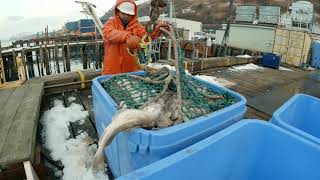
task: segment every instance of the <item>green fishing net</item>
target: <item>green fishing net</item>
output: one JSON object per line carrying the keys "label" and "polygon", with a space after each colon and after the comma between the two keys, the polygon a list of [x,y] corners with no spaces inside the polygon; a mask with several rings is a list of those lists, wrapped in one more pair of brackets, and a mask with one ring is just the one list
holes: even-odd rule
{"label": "green fishing net", "polygon": [[[137,109],[153,99],[162,92],[165,91],[177,92],[176,79],[176,75],[175,74],[167,87],[164,80],[169,76],[170,72],[169,68],[163,68],[155,72],[146,71],[146,73],[140,73],[139,75],[125,74],[116,75],[103,81],[102,85],[107,92],[114,100],[120,106],[130,109]],[[203,116],[236,103],[239,100],[231,94],[223,91],[219,92],[214,90],[206,83],[187,74],[186,73],[183,68],[184,60],[181,50],[179,48],[179,61],[180,77],[182,100],[182,113],[181,115],[184,122],[198,117]]]}

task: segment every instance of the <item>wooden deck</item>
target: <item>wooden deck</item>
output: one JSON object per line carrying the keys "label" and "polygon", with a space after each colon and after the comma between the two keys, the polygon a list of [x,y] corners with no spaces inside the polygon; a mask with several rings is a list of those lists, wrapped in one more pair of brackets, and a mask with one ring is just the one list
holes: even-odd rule
{"label": "wooden deck", "polygon": [[0,168],[5,169],[11,166],[24,161],[28,160],[34,162],[35,143],[35,139],[38,121],[39,117],[39,113],[44,84],[41,79],[34,79],[34,80],[26,82],[22,85],[18,87],[14,88],[4,89],[0,90],[0,107],[1,105],[0,114]]}
{"label": "wooden deck", "polygon": [[[36,79],[25,82],[21,87],[0,90],[0,165],[2,170],[9,166],[28,160],[33,161],[35,152],[35,142],[42,144],[39,130],[36,137],[39,114],[53,107],[53,102],[58,99],[63,101],[66,107],[70,105],[69,97],[75,97],[75,103],[82,105],[85,110],[89,111],[89,115],[84,124],[74,123],[70,124],[70,131],[73,136],[76,136],[83,131],[87,132],[92,139],[97,140],[97,135],[95,127],[94,114],[92,104],[92,96],[89,84],[86,90],[79,90],[79,84],[68,83],[57,81],[58,77],[53,81],[59,84],[51,84],[45,81],[45,78],[41,79]],[[265,120],[270,119],[272,114],[270,109],[274,109],[280,104],[295,93],[300,92],[305,92],[301,86],[307,84],[312,84],[304,88],[313,90],[306,92],[311,94],[316,92],[320,93],[320,82],[312,81],[309,78],[309,72],[292,68],[293,71],[277,70],[267,68],[261,69],[241,71],[233,71],[228,68],[216,68],[208,70],[201,71],[201,75],[210,75],[230,83],[226,87],[238,92],[246,97],[247,101],[247,111],[246,118],[255,118]],[[55,166],[59,169],[62,169],[61,163],[53,161],[50,157],[50,153],[43,147],[41,147],[41,157],[47,162]],[[84,78],[88,81],[98,75],[93,75],[88,78]],[[71,81],[81,81],[72,76]],[[70,85],[70,87],[66,88],[66,85]],[[66,74],[60,75],[66,77]]]}
{"label": "wooden deck", "polygon": [[[309,72],[294,68],[287,68],[293,71],[283,70],[277,70],[269,68],[259,69],[240,71],[233,71],[229,68],[215,68],[217,69],[206,70],[199,73],[203,75],[208,75],[223,79],[230,82],[230,85],[226,87],[229,88],[245,96],[247,100],[247,111],[246,118],[250,118],[266,120],[270,119],[272,115],[273,111],[267,110],[268,109],[272,109],[274,110],[294,94],[298,92],[305,92],[301,89],[293,89],[282,94],[277,93],[277,97],[272,96],[273,92],[278,91],[283,91],[284,88],[289,86],[297,82],[307,80]],[[259,98],[268,93],[268,94],[272,94],[268,97],[270,101],[267,103]],[[315,84],[318,82],[314,82]],[[273,103],[277,101],[277,103]]]}

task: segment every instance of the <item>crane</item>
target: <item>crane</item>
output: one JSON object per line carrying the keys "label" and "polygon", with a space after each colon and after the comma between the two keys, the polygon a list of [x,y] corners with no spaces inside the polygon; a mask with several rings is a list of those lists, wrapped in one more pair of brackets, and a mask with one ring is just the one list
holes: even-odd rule
{"label": "crane", "polygon": [[94,9],[95,8],[97,7],[93,4],[88,2],[82,1],[75,1],[76,3],[81,4],[84,11],[81,11],[84,13],[90,16],[91,16],[92,19],[98,30],[102,36],[103,38],[103,33],[102,29],[103,25],[100,19],[97,15]]}

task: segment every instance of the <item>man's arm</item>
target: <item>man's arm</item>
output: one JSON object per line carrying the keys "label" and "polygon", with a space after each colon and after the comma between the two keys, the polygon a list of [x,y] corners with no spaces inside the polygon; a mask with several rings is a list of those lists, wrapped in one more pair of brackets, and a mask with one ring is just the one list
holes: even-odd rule
{"label": "man's arm", "polygon": [[103,30],[103,32],[104,40],[110,43],[112,43],[117,44],[115,43],[121,44],[126,43],[126,40],[131,34],[128,32],[120,30],[117,30],[115,24],[111,21],[110,20],[104,25]]}
{"label": "man's arm", "polygon": [[160,28],[164,28],[169,31],[170,30],[169,25],[170,24],[164,23],[160,22],[162,23],[158,23],[151,34],[152,35],[150,35],[153,40],[157,38],[161,33],[161,32]]}
{"label": "man's arm", "polygon": [[147,35],[147,32],[144,26],[139,23],[138,22],[137,33],[136,35],[142,38],[143,36]]}

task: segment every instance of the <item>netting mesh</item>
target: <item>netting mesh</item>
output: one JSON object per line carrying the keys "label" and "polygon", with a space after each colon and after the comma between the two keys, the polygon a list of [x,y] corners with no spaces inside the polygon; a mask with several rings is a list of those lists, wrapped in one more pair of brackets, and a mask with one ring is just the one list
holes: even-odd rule
{"label": "netting mesh", "polygon": [[[103,86],[108,93],[120,106],[131,109],[138,109],[159,95],[164,92],[170,92],[177,93],[177,83],[178,83],[174,75],[170,81],[170,83],[166,82],[172,73],[171,73],[169,69],[165,67],[155,72],[149,71],[147,70],[145,75],[132,75],[126,74],[116,75],[102,82]],[[202,116],[231,105],[237,102],[237,98],[226,92],[218,92],[213,90],[205,83],[186,74],[183,67],[183,63],[184,59],[180,49],[179,52],[179,59],[180,79],[182,100],[181,107],[181,116],[184,122],[201,116]]]}
{"label": "netting mesh", "polygon": [[[142,76],[134,76],[127,74],[117,75],[113,77],[102,82],[103,86],[108,93],[119,105],[124,106],[129,109],[137,109],[143,105],[157,96],[163,89],[165,85],[162,77],[166,78],[169,72],[162,70],[154,74],[148,73]],[[147,78],[151,80],[159,79],[158,83],[148,83],[141,79],[137,79],[137,77],[142,77]]]}

